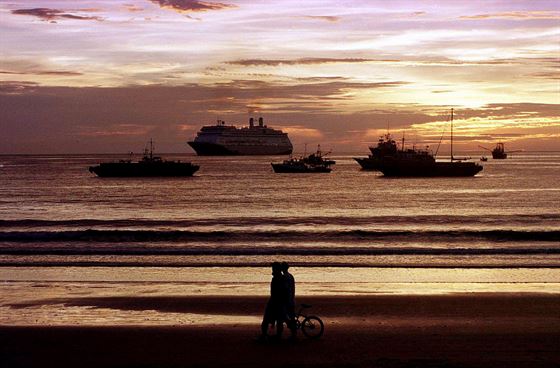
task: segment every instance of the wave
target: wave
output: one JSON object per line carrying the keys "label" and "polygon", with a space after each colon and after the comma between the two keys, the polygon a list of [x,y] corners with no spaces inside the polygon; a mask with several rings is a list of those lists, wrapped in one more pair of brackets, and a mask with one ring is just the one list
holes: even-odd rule
{"label": "wave", "polygon": [[141,219],[79,219],[57,220],[28,219],[0,220],[0,228],[67,227],[124,227],[128,228],[161,227],[182,228],[194,226],[252,226],[257,225],[261,226],[272,225],[359,225],[394,224],[458,224],[474,226],[478,224],[502,224],[520,223],[525,224],[555,222],[560,226],[560,214],[551,213],[547,214],[488,215],[477,216],[461,215],[385,216],[352,217],[344,216],[288,217],[241,217],[165,220]]}
{"label": "wave", "polygon": [[411,231],[360,230],[312,231],[193,231],[171,230],[97,230],[90,229],[77,231],[0,231],[0,242],[61,242],[65,241],[100,242],[221,242],[256,242],[260,241],[277,242],[322,242],[326,241],[347,242],[360,242],[389,240],[412,241],[426,240],[432,242],[455,240],[467,241],[472,240],[511,241],[560,241],[560,230],[542,231],[492,230]]}
{"label": "wave", "polygon": [[100,247],[59,247],[55,248],[45,247],[32,247],[28,248],[0,248],[0,255],[82,255],[86,256],[99,255],[140,256],[154,255],[165,256],[265,256],[269,255],[274,256],[278,255],[283,256],[379,256],[402,255],[418,256],[473,255],[556,255],[560,254],[560,248],[548,247],[533,247],[511,248],[500,247],[494,248],[416,248],[394,247],[375,248],[357,247],[294,247],[290,248],[284,247],[246,247],[238,248],[230,247],[212,248],[208,247],[202,248],[168,248]]}
{"label": "wave", "polygon": [[[244,267],[270,267],[272,259],[265,259],[258,261],[214,262],[216,261],[202,262],[184,261],[180,260],[164,261],[159,260],[156,262],[145,260],[124,261],[120,260],[82,260],[78,261],[72,260],[51,260],[47,261],[43,260],[28,259],[24,260],[7,262],[0,259],[0,266],[15,267],[135,267],[171,267],[175,268],[180,267],[213,267],[225,267],[229,268]],[[411,263],[403,262],[395,263],[377,262],[373,261],[369,262],[327,262],[321,261],[317,262],[311,261],[290,261],[291,267],[315,267],[322,268],[326,267],[347,268],[399,268],[460,269],[501,269],[508,268],[541,269],[545,268],[552,269],[556,269],[560,268],[560,264],[556,262],[545,262],[538,264],[507,262],[496,264],[470,262],[460,264],[451,262],[445,263]]]}

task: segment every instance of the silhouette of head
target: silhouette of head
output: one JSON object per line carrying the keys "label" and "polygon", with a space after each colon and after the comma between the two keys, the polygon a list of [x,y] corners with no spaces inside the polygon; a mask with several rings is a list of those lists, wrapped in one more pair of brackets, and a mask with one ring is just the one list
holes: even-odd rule
{"label": "silhouette of head", "polygon": [[287,262],[283,262],[280,264],[282,272],[287,272],[289,268],[289,264]]}
{"label": "silhouette of head", "polygon": [[272,268],[272,274],[274,275],[281,274],[282,269],[281,266],[280,262],[273,262],[271,266]]}

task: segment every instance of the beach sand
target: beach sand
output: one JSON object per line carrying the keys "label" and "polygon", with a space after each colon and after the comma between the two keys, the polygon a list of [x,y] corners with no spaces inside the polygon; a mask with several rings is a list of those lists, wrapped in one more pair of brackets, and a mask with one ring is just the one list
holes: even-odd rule
{"label": "beach sand", "polygon": [[[321,317],[325,323],[325,335],[319,340],[309,340],[300,335],[297,342],[259,343],[256,339],[259,329],[258,323],[225,323],[153,326],[0,326],[0,360],[2,367],[269,367],[554,367],[560,366],[560,296],[556,294],[514,293],[464,293],[443,295],[306,296],[297,301],[313,304],[312,313]],[[36,303],[62,303],[68,307],[76,306],[131,311],[158,311],[164,313],[191,313],[230,316],[260,316],[267,298],[256,296],[217,296],[179,297],[143,296],[139,297],[97,297],[44,300]],[[13,304],[12,308],[27,308],[31,305]]]}

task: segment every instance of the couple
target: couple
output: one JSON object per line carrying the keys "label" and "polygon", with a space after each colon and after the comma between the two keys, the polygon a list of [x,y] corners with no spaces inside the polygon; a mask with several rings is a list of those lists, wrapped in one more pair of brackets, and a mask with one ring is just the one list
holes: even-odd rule
{"label": "couple", "polygon": [[288,272],[289,266],[286,262],[274,262],[272,265],[272,277],[270,293],[270,297],[266,307],[261,326],[261,339],[266,339],[269,325],[276,326],[276,338],[280,340],[283,330],[284,321],[291,330],[291,338],[295,340],[297,330],[295,320],[295,281],[293,276]]}

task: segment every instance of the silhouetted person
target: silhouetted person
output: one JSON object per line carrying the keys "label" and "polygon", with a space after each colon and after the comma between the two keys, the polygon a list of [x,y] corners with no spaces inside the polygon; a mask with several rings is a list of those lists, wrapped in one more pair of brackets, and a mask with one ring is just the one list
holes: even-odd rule
{"label": "silhouetted person", "polygon": [[288,318],[287,324],[289,329],[291,330],[291,335],[292,339],[296,339],[297,330],[295,320],[295,280],[293,276],[289,271],[289,266],[287,262],[282,262],[281,265],[283,276],[287,291],[286,310]]}
{"label": "silhouetted person", "polygon": [[272,265],[272,274],[273,276],[271,282],[270,297],[267,303],[261,326],[261,339],[265,339],[267,335],[268,326],[276,324],[276,337],[280,340],[283,330],[283,323],[288,320],[286,308],[287,304],[288,294],[286,283],[281,271],[281,266],[279,262],[274,262]]}

